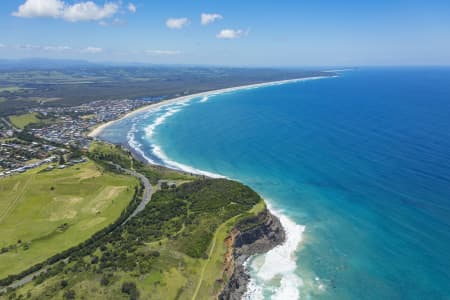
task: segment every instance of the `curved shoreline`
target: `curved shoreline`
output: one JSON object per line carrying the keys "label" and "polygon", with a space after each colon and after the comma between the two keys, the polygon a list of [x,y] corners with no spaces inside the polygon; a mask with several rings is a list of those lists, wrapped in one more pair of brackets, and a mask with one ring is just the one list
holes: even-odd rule
{"label": "curved shoreline", "polygon": [[[115,120],[102,124],[91,132],[90,136],[96,138],[106,128],[114,123],[137,114],[150,111],[158,111],[160,108],[190,101],[196,98],[202,98],[206,101],[209,96],[222,94],[236,91],[298,82],[311,80],[337,77],[336,73],[329,76],[315,76],[286,80],[275,81],[241,86],[210,91],[179,97],[151,104],[130,112]],[[278,259],[281,253],[284,257],[289,257],[289,262],[283,263],[290,267],[292,258],[291,257],[296,251],[298,245],[302,240],[303,231],[305,227],[294,223],[288,217],[276,214],[272,216],[277,219],[279,224],[279,228],[284,232],[282,241],[271,243],[272,246],[259,253],[260,254],[269,255],[269,260]],[[250,270],[247,265],[248,259],[258,252],[243,255],[236,255],[236,271],[233,282],[242,287],[236,290],[232,287],[227,288],[225,293],[229,296],[233,295],[236,299],[252,295],[257,291],[247,290],[248,286],[256,283],[250,274]],[[170,160],[166,157],[163,157],[163,166],[180,171],[189,172],[209,176],[210,178],[211,174],[206,174],[202,170],[192,169],[186,170],[177,163]],[[127,142],[124,146],[134,153],[138,152],[134,147]],[[149,163],[155,164],[153,162],[149,162],[147,158],[138,154],[138,157]],[[269,275],[273,277],[282,273],[271,271]],[[294,232],[292,232],[292,226],[288,226],[291,222],[295,225]],[[270,203],[266,202],[268,204],[268,212],[274,212],[270,207]],[[293,288],[298,288],[296,283]],[[268,264],[267,268],[274,264]],[[300,279],[295,281],[300,282]]]}
{"label": "curved shoreline", "polygon": [[88,136],[94,138],[98,137],[102,132],[105,129],[114,123],[137,114],[143,112],[159,109],[160,108],[169,105],[181,103],[192,100],[192,99],[202,97],[208,97],[214,95],[254,88],[267,87],[267,86],[284,84],[304,81],[311,80],[327,78],[331,77],[335,77],[337,75],[331,74],[328,76],[323,75],[319,76],[314,76],[291,79],[267,82],[245,85],[227,88],[208,91],[184,96],[173,98],[150,104],[129,112],[118,119],[109,121],[101,124],[93,129],[88,133]]}

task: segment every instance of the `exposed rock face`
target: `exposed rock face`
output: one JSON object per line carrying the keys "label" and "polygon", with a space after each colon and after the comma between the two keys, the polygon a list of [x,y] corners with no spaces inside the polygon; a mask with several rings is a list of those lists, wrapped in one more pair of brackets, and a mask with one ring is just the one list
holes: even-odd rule
{"label": "exposed rock face", "polygon": [[228,248],[225,258],[224,278],[226,276],[229,280],[220,294],[217,299],[224,300],[239,300],[245,294],[250,277],[245,271],[244,262],[251,256],[257,254],[264,253],[281,244],[285,241],[285,232],[278,218],[274,216],[266,209],[256,217],[240,224],[233,230],[225,242]]}

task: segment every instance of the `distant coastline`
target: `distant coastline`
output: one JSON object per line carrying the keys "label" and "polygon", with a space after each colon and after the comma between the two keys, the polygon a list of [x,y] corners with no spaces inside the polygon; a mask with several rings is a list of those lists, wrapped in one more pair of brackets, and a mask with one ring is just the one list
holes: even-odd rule
{"label": "distant coastline", "polygon": [[124,119],[144,111],[155,110],[161,107],[169,105],[174,104],[185,102],[199,97],[207,97],[213,95],[236,91],[244,89],[248,89],[255,88],[298,82],[302,81],[326,78],[338,76],[331,71],[329,75],[311,76],[284,80],[274,81],[245,85],[233,87],[214,90],[173,98],[150,104],[139,108],[130,112],[115,120],[113,120],[103,123],[96,127],[91,130],[88,134],[89,137],[96,138],[101,134],[104,129],[116,122]]}

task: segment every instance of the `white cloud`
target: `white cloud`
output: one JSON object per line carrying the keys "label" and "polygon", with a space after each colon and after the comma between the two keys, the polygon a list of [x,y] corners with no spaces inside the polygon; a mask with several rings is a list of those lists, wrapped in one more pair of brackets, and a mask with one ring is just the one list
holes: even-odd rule
{"label": "white cloud", "polygon": [[64,9],[65,5],[63,1],[59,0],[27,0],[24,4],[20,5],[17,11],[12,13],[13,16],[26,18],[41,17],[53,17],[55,18],[60,17],[61,13]]}
{"label": "white cloud", "polygon": [[151,55],[176,55],[181,54],[181,51],[175,50],[148,50],[144,53]]}
{"label": "white cloud", "polygon": [[189,24],[189,19],[187,18],[169,18],[166,22],[166,26],[171,29],[180,29],[184,27]]}
{"label": "white cloud", "polygon": [[46,51],[51,51],[60,52],[65,51],[72,50],[72,48],[68,46],[43,46],[42,49]]}
{"label": "white cloud", "polygon": [[107,2],[101,7],[92,1],[87,1],[75,3],[71,5],[61,0],[26,0],[24,4],[20,5],[17,11],[12,13],[13,16],[25,18],[42,17],[46,17],[61,18],[71,22],[100,20],[114,16],[119,11],[119,6],[117,3]]}
{"label": "white cloud", "polygon": [[127,9],[128,7],[128,11],[132,13],[135,13],[137,9],[136,7],[133,3],[129,3]]}
{"label": "white cloud", "polygon": [[117,13],[119,8],[118,4],[112,3],[106,3],[102,6],[98,6],[98,5],[91,1],[87,1],[65,6],[62,15],[64,19],[72,22],[83,21],[99,20],[111,17]]}
{"label": "white cloud", "polygon": [[90,46],[90,47],[85,48],[81,50],[82,53],[95,54],[97,54],[103,52],[103,49],[98,47],[94,47]]}
{"label": "white cloud", "polygon": [[27,50],[35,50],[40,49],[43,47],[39,45],[26,44],[24,45],[20,45],[16,46],[17,48]]}
{"label": "white cloud", "polygon": [[226,29],[222,29],[216,36],[217,38],[222,39],[234,39],[239,38],[247,34],[246,33],[246,32],[242,30]]}
{"label": "white cloud", "polygon": [[201,16],[201,24],[203,25],[207,25],[216,21],[216,20],[220,20],[223,19],[223,16],[219,14],[214,14],[202,13]]}
{"label": "white cloud", "polygon": [[0,43],[0,48],[2,48],[7,47],[5,45]]}

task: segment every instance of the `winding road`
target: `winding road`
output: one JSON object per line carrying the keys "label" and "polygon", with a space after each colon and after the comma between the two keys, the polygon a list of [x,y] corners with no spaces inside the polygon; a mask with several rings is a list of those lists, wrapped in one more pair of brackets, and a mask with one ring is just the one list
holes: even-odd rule
{"label": "winding road", "polygon": [[138,213],[142,211],[151,199],[152,191],[152,186],[147,178],[143,175],[133,170],[123,168],[120,166],[116,164],[110,162],[111,166],[112,165],[119,170],[124,172],[129,175],[133,176],[139,179],[144,186],[144,191],[142,200],[139,204],[126,220],[121,224],[122,226],[126,224],[131,218],[135,217]]}

